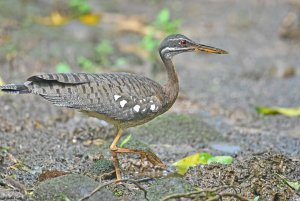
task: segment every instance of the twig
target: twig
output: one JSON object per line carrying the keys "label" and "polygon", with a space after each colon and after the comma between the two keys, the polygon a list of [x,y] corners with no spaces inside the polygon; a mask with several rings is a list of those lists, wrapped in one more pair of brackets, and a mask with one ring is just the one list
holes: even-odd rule
{"label": "twig", "polygon": [[[235,193],[217,193],[220,190],[225,187],[220,187],[222,188],[210,189],[204,189],[196,191],[189,192],[187,193],[178,194],[174,194],[164,197],[166,198],[161,199],[161,201],[166,201],[170,199],[177,198],[186,197],[184,198],[192,197],[190,196],[199,194],[198,195],[202,193],[212,193],[212,192],[216,193],[218,194],[217,195],[208,199],[205,200],[208,201],[217,201],[221,199],[219,198],[226,197],[234,197],[241,201],[249,201],[246,198],[239,195]],[[207,197],[206,195],[205,197]]]}
{"label": "twig", "polygon": [[223,197],[234,197],[241,201],[248,201],[250,200],[246,198],[237,194],[233,193],[221,193],[213,197],[206,200],[207,201],[218,201]]}
{"label": "twig", "polygon": [[22,194],[27,195],[27,190],[25,186],[19,182],[15,180],[8,176],[5,177],[5,181],[6,181],[8,186],[14,189],[17,189],[21,191],[21,193],[24,193]]}
{"label": "twig", "polygon": [[161,199],[161,201],[166,201],[170,199],[184,197],[188,197],[192,195],[203,193],[215,192],[219,190],[219,188],[217,189],[204,189],[196,191],[189,192],[187,193],[182,193],[174,194],[164,197],[166,198]]}
{"label": "twig", "polygon": [[[112,171],[107,173],[104,173],[98,177],[100,182],[101,182],[104,177],[111,176],[114,172],[115,174],[115,170]],[[98,179],[97,178],[97,180],[98,180]]]}
{"label": "twig", "polygon": [[[110,181],[101,185],[100,185],[94,189],[91,193],[79,199],[78,201],[83,201],[89,198],[98,191],[107,186],[111,184],[115,183],[117,182],[114,180],[112,181]],[[117,181],[118,182],[129,182],[135,184],[138,188],[144,192],[144,196],[146,200],[148,200],[147,197],[147,193],[146,189],[141,186],[138,182],[139,181],[128,179],[125,179]]]}

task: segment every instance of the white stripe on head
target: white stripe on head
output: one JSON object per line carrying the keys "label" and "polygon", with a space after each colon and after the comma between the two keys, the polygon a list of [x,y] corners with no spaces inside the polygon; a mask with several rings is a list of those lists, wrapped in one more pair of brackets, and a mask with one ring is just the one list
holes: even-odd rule
{"label": "white stripe on head", "polygon": [[167,40],[174,41],[183,40],[187,40],[188,42],[188,39],[186,38],[171,38]]}
{"label": "white stripe on head", "polygon": [[182,51],[188,50],[191,48],[182,48],[178,49],[174,47],[166,47],[161,50],[161,54],[165,56],[167,58],[173,58],[171,57],[181,52]]}

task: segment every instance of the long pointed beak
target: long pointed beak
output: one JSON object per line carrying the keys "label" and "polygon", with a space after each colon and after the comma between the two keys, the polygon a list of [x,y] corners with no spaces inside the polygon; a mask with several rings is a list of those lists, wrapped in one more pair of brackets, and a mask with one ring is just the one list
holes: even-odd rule
{"label": "long pointed beak", "polygon": [[213,47],[200,44],[196,44],[193,46],[191,47],[195,50],[194,51],[198,52],[200,51],[209,53],[220,54],[228,54],[228,52],[224,50],[217,48]]}

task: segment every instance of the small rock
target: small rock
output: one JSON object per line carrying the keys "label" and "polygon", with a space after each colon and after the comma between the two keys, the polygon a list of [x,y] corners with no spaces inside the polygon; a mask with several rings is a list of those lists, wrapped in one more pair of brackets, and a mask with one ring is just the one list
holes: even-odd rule
{"label": "small rock", "polygon": [[[100,183],[95,182],[94,180],[86,176],[75,174],[66,175],[47,180],[39,184],[34,190],[33,200],[62,200],[62,198],[72,200],[77,200],[85,196],[93,191]],[[102,189],[86,200],[90,201],[107,200],[105,201],[115,200],[113,194],[109,191],[105,189]]]}
{"label": "small rock", "polygon": [[184,193],[186,193],[194,190],[193,186],[183,179],[178,177],[171,177],[169,178],[165,178],[157,180],[148,188],[147,189],[147,197],[150,201],[159,200],[160,200],[165,197],[173,194]]}
{"label": "small rock", "polygon": [[21,193],[20,192],[6,189],[0,188],[0,200],[12,200],[16,201],[21,200],[19,201],[23,200],[21,201],[25,200],[25,196]]}
{"label": "small rock", "polygon": [[195,115],[181,114],[170,113],[158,117],[152,121],[138,127],[132,129],[132,132],[137,139],[140,139],[148,144],[164,144],[176,145],[189,144],[193,143],[194,144],[205,143],[217,140],[215,139],[221,140],[221,134],[202,120],[199,116]]}
{"label": "small rock", "polygon": [[92,166],[89,171],[89,173],[93,174],[94,175],[100,176],[106,173],[108,173],[114,171],[114,164],[112,160],[102,159],[101,160],[97,160]]}
{"label": "small rock", "polygon": [[299,39],[300,37],[300,14],[297,12],[291,11],[293,12],[288,13],[288,15],[284,17],[284,18],[279,29],[279,33],[282,38],[297,39]]}

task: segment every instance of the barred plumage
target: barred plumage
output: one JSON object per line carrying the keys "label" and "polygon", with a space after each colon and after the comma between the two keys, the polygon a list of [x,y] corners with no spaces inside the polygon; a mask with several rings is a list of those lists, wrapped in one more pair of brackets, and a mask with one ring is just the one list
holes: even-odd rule
{"label": "barred plumage", "polygon": [[204,51],[210,53],[225,54],[226,51],[196,43],[182,35],[178,34],[169,36],[162,42],[159,48],[159,52],[167,70],[168,78],[168,82],[163,86],[148,78],[140,75],[125,73],[107,73],[103,74],[71,73],[67,74],[61,73],[54,73],[32,76],[23,84],[11,84],[0,87],[1,91],[9,93],[21,94],[30,93],[38,95],[44,98],[55,105],[63,107],[74,108],[90,116],[96,117],[107,121],[115,126],[116,130],[116,136],[110,148],[113,156],[116,172],[117,180],[121,179],[120,171],[117,157],[117,153],[137,153],[144,157],[154,164],[164,167],[164,165],[160,159],[152,153],[146,153],[143,151],[116,147],[124,129],[147,122],[159,115],[165,112],[172,106],[176,99],[179,91],[178,78],[175,69],[171,60],[174,55],[184,52],[193,51]]}
{"label": "barred plumage", "polygon": [[25,94],[30,93],[30,91],[25,84],[7,84],[9,85],[0,86],[0,90],[7,93],[16,94]]}
{"label": "barred plumage", "polygon": [[[164,100],[164,93],[162,87],[154,81],[148,78],[138,75],[126,73],[102,74],[73,73],[67,74],[51,73],[53,74],[36,75],[29,78],[26,85],[27,90],[31,93],[41,96],[55,105],[63,107],[67,107],[77,109],[88,114],[92,111],[94,117],[96,112],[107,117],[103,118],[113,124],[117,124],[121,127],[124,128],[140,124],[145,121],[145,118],[151,118],[156,115],[151,109],[151,105],[156,104],[157,110],[167,103]],[[134,107],[136,105],[141,105],[141,112],[135,112]],[[119,104],[122,100],[127,102],[123,107]],[[115,100],[114,96],[120,96],[119,100]]]}

